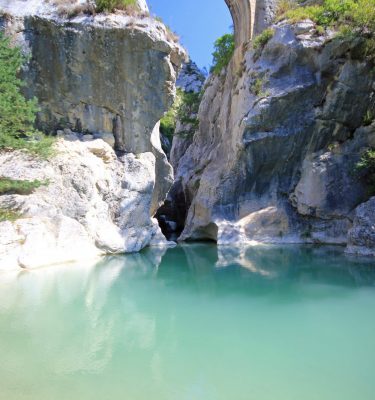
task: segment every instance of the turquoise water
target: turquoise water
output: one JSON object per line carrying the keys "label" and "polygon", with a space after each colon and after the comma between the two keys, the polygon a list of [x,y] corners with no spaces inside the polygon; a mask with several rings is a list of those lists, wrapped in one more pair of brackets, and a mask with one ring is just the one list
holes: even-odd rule
{"label": "turquoise water", "polygon": [[165,254],[149,249],[140,254],[109,258],[96,265],[66,266],[0,276],[0,400],[11,400],[108,400],[375,400],[375,264],[366,261],[347,259],[339,248],[278,247],[258,247],[239,250],[233,249],[218,250],[214,244],[190,244],[168,250]]}

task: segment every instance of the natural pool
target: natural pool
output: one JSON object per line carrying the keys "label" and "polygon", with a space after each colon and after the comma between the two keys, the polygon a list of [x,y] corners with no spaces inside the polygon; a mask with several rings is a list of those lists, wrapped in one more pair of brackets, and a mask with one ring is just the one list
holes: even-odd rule
{"label": "natural pool", "polygon": [[87,265],[55,267],[12,275],[0,275],[0,400],[10,400],[118,400],[375,400],[375,263],[363,260],[347,259],[340,248],[284,247],[253,247],[246,249],[227,248],[219,250],[212,244],[189,244],[170,249],[164,255],[158,250],[149,249],[139,254],[109,258],[94,266]]}

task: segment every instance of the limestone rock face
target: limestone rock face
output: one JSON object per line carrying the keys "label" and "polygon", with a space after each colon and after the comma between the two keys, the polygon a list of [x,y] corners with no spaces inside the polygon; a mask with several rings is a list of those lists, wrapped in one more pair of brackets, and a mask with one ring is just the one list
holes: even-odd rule
{"label": "limestone rock face", "polygon": [[[179,162],[192,142],[193,134],[195,133],[190,123],[184,123],[183,121],[177,120],[176,127],[172,143],[172,146],[170,154],[170,161],[175,171],[178,169]],[[188,63],[184,64],[182,70],[181,70],[177,80],[176,85],[179,89],[186,93],[200,93],[203,88],[206,78],[204,74],[193,61],[189,61]],[[191,115],[191,119],[197,118],[197,115]]]}
{"label": "limestone rock face", "polygon": [[29,195],[7,194],[0,196],[0,208],[14,210],[22,216],[14,222],[0,222],[0,270],[21,267],[32,268],[49,264],[80,260],[106,254],[122,253],[138,251],[150,244],[167,244],[157,223],[152,217],[152,205],[155,182],[155,157],[150,151],[136,156],[130,153],[118,158],[112,148],[100,139],[89,142],[59,140],[56,146],[57,155],[48,161],[42,161],[21,152],[0,152],[0,176],[12,179],[37,180],[46,183]]}
{"label": "limestone rock face", "polygon": [[349,233],[347,253],[366,256],[375,256],[375,197],[373,197],[368,201],[360,205],[355,211],[354,223],[352,228]]}
{"label": "limestone rock face", "polygon": [[[186,215],[183,211],[186,209],[183,197],[179,196],[180,188],[173,186],[167,197],[163,205],[159,210],[157,216],[164,233],[175,238],[177,233],[182,231]],[[182,119],[177,119],[175,131],[173,135],[172,144],[169,156],[169,160],[175,171],[178,170],[179,163],[189,146],[191,145],[196,128],[194,123],[184,121]],[[185,63],[178,77],[176,84],[181,91],[188,94],[194,95],[199,97],[205,82],[206,76],[198,67],[194,62],[190,61]],[[197,119],[197,114],[195,110],[187,115],[189,120]],[[178,203],[182,200],[182,204]]]}
{"label": "limestone rock face", "polygon": [[[81,13],[70,18],[61,15],[56,1],[34,0],[30,2],[0,0],[0,9],[4,15],[0,20],[0,28],[12,38],[13,43],[21,46],[30,60],[23,73],[26,83],[26,96],[38,98],[41,111],[38,115],[37,126],[49,134],[66,129],[107,138],[108,143],[115,141],[116,150],[137,154],[152,152],[156,159],[156,185],[153,211],[163,202],[173,180],[172,169],[161,149],[160,140],[153,133],[158,122],[173,101],[175,93],[175,81],[186,52],[172,38],[163,24],[148,16],[130,16],[123,13],[89,15]],[[146,2],[142,0],[138,4],[144,12],[148,10]]]}
{"label": "limestone rock face", "polygon": [[[4,28],[8,34],[13,36],[16,42],[28,50],[31,60],[24,75],[29,84],[28,95],[38,97],[42,110],[39,116],[39,125],[47,131],[52,132],[59,128],[71,128],[80,131],[111,133],[115,135],[117,149],[133,153],[151,151],[150,136],[157,122],[173,101],[176,72],[182,61],[184,53],[179,45],[168,39],[165,27],[160,23],[150,18],[139,18],[121,14],[99,15],[94,16],[80,15],[71,19],[62,19],[52,12],[48,14],[30,14],[21,18],[16,15],[3,21]],[[11,14],[17,10],[12,3],[1,7],[4,11]],[[40,0],[41,7],[46,2]]]}
{"label": "limestone rock face", "polygon": [[205,76],[204,74],[193,61],[189,60],[188,62],[184,64],[179,74],[176,82],[176,86],[182,90],[186,92],[192,92],[196,93],[200,92],[202,88],[205,81]]}
{"label": "limestone rock face", "polygon": [[247,51],[241,64],[234,59],[221,75],[209,77],[199,112],[200,127],[178,166],[174,188],[180,205],[185,203],[187,214],[181,240],[209,238],[221,243],[233,243],[253,241],[272,242],[347,243],[347,233],[352,225],[355,207],[367,200],[366,190],[353,171],[363,149],[374,146],[375,124],[362,128],[363,117],[373,104],[374,79],[370,65],[358,57],[359,42],[332,40],[331,34],[319,35],[310,20],[292,26],[282,22],[274,27],[275,33],[260,55],[251,50]]}

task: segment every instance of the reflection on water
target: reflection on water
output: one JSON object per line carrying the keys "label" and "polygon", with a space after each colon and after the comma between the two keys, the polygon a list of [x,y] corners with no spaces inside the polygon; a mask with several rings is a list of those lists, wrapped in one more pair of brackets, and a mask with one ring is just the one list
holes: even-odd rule
{"label": "reflection on water", "polygon": [[218,248],[213,244],[188,244],[164,251],[148,249],[139,254],[108,258],[95,265],[66,266],[0,276],[0,399],[115,399],[136,400],[203,399],[290,400],[294,399],[369,400],[375,399],[375,342],[372,337],[375,330],[375,266],[372,262],[347,258],[338,247],[274,247]]}

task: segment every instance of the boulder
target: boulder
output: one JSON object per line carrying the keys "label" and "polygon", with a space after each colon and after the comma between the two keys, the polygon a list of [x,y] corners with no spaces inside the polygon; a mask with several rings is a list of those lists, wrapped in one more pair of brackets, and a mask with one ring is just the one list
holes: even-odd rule
{"label": "boulder", "polygon": [[135,252],[151,244],[166,245],[167,243],[152,215],[151,211],[155,182],[155,156],[150,152],[135,155],[131,153],[118,157],[112,148],[101,139],[85,142],[78,141],[72,142],[60,138],[56,144],[56,155],[49,160],[41,160],[21,151],[13,152],[0,152],[0,176],[11,179],[38,180],[44,184],[28,195],[12,194],[0,195],[0,208],[15,210],[21,217],[13,222],[8,221],[0,222],[0,269],[22,268],[33,268],[51,264],[95,258],[101,255]]}
{"label": "boulder", "polygon": [[348,245],[346,251],[348,254],[352,254],[366,256],[375,256],[375,197],[372,197],[370,200],[362,204],[356,208],[353,226],[349,231],[348,240]]}

